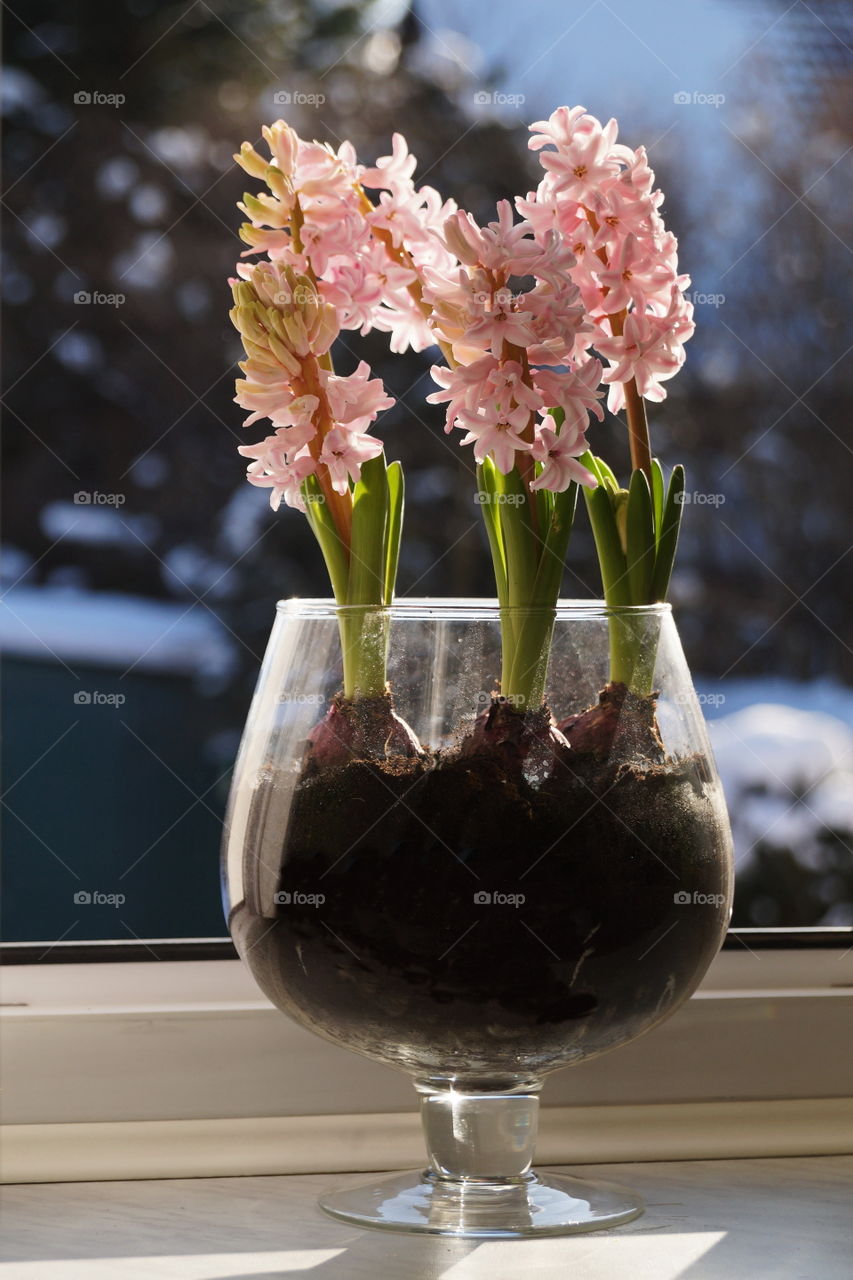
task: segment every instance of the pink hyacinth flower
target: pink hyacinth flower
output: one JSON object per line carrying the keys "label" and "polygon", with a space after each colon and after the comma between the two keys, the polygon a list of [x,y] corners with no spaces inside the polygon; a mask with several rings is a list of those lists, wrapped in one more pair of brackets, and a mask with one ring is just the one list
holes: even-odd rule
{"label": "pink hyacinth flower", "polygon": [[[544,425],[539,428],[533,450],[533,457],[544,465],[542,471],[530,484],[530,489],[549,489],[555,492],[564,491],[573,481],[594,489],[598,483],[596,479],[578,460],[578,456],[588,449],[583,431],[566,420],[559,434],[553,429]],[[553,422],[553,417],[545,420]]]}
{"label": "pink hyacinth flower", "polygon": [[342,495],[348,492],[350,479],[355,483],[359,479],[362,464],[380,455],[383,448],[382,442],[375,437],[350,431],[343,427],[335,426],[324,437],[320,460],[327,467],[332,485],[335,491]]}
{"label": "pink hyacinth flower", "polygon": [[522,439],[519,433],[527,424],[528,415],[524,413],[524,422],[517,415],[512,422],[508,416],[480,415],[462,411],[458,420],[468,429],[460,444],[473,444],[475,460],[481,464],[487,456],[491,456],[497,468],[506,476],[516,464],[516,451],[527,452],[532,448],[530,443]]}
{"label": "pink hyacinth flower", "polygon": [[[622,337],[599,338],[596,342],[597,351],[612,363],[602,377],[607,384],[623,384],[635,378],[639,394],[650,401],[659,402],[665,399],[666,393],[660,383],[675,376],[684,361],[683,348],[677,343],[673,344],[666,318],[631,313],[626,318]],[[620,385],[617,393],[608,400],[609,407],[615,412],[614,403],[625,403]]]}

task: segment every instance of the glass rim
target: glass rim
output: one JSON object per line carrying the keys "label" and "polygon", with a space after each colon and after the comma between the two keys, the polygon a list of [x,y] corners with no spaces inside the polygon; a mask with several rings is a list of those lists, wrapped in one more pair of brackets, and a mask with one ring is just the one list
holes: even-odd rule
{"label": "glass rim", "polygon": [[663,617],[671,614],[672,608],[668,601],[645,605],[612,606],[600,599],[559,599],[554,611],[544,606],[501,606],[497,598],[479,597],[399,597],[390,606],[368,605],[338,605],[333,598],[310,598],[292,597],[276,601],[277,614],[297,618],[337,618],[357,613],[368,613],[387,616],[393,619],[421,619],[500,621],[503,613],[528,615],[554,612],[556,620],[581,620],[604,619],[615,616],[630,617]]}

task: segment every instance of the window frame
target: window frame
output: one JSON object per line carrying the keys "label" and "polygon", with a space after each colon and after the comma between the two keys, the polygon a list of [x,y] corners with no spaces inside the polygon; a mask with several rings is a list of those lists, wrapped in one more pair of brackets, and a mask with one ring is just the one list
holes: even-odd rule
{"label": "window frame", "polygon": [[[6,1181],[91,1180],[105,1178],[219,1176],[395,1167],[422,1159],[414,1094],[405,1075],[333,1045],[289,1020],[268,1003],[226,939],[4,945],[1,1056],[7,1092],[3,1130]],[[672,1018],[628,1047],[548,1077],[543,1099],[541,1162],[827,1154],[853,1150],[853,929],[809,931],[733,930],[697,991]]]}

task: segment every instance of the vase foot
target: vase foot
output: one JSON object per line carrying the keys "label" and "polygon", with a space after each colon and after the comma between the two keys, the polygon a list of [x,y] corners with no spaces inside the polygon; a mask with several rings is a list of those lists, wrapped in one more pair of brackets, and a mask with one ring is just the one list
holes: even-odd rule
{"label": "vase foot", "polygon": [[331,1216],[364,1227],[481,1239],[581,1233],[618,1226],[637,1218],[644,1210],[643,1198],[627,1188],[605,1181],[582,1179],[555,1173],[531,1173],[518,1181],[495,1183],[450,1180],[429,1172],[407,1172],[330,1192],[320,1197],[320,1207]]}

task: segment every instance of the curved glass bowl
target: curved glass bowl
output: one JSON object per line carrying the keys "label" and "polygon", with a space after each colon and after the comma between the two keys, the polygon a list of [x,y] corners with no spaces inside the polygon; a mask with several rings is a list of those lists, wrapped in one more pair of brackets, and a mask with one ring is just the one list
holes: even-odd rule
{"label": "curved glass bowl", "polygon": [[[732,861],[727,816],[703,721],[668,605],[614,611],[597,602],[559,602],[545,684],[551,720],[507,710],[493,695],[500,672],[500,610],[494,601],[408,600],[374,613],[387,653],[395,728],[319,764],[306,745],[328,728],[341,678],[339,611],[330,600],[281,602],[240,748],[226,823],[224,878],[229,927],[238,951],[272,1004],[322,1037],[412,1074],[420,1096],[431,1170],[323,1198],[327,1211],[363,1224],[477,1237],[575,1231],[627,1221],[642,1210],[636,1196],[616,1188],[530,1173],[538,1092],[546,1073],[621,1046],[666,1019],[696,988],[722,941],[731,911]],[[651,697],[614,697],[608,685],[608,656],[615,629],[630,634],[651,681]]]}

